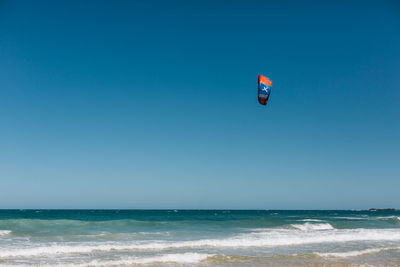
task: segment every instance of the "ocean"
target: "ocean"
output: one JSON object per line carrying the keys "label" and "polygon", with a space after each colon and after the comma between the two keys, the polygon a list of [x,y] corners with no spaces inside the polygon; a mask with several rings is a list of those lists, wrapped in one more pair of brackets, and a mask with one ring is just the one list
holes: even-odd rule
{"label": "ocean", "polygon": [[0,266],[400,266],[400,211],[344,211],[300,210],[296,211],[282,210],[0,210]]}

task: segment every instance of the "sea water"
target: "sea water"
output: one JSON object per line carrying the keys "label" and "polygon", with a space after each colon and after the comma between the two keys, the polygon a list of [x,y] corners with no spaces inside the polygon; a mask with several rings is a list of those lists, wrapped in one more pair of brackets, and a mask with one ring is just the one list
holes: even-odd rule
{"label": "sea water", "polygon": [[302,211],[258,210],[0,210],[0,266],[241,266],[400,266],[400,211]]}

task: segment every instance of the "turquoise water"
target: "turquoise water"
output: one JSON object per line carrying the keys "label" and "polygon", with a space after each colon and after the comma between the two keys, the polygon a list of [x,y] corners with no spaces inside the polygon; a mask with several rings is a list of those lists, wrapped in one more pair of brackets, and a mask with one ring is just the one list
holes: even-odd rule
{"label": "turquoise water", "polygon": [[143,265],[158,266],[274,266],[327,266],[337,264],[349,265],[354,264],[368,264],[374,266],[400,266],[400,211],[333,211],[213,210],[0,210],[0,266],[121,266]]}

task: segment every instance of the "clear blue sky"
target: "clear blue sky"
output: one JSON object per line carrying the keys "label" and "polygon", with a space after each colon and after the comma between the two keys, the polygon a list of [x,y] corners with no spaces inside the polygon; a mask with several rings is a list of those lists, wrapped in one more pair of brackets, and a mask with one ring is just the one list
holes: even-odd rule
{"label": "clear blue sky", "polygon": [[[3,1],[0,8],[0,208],[230,208],[293,209],[342,209],[380,207],[400,207],[400,4],[396,1],[126,1]],[[257,74],[267,75],[274,83],[267,108],[257,103]]]}

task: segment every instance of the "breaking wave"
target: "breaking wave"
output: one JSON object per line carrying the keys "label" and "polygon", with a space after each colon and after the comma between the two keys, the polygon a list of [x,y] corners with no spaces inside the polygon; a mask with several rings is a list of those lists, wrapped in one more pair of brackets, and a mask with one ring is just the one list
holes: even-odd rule
{"label": "breaking wave", "polygon": [[297,221],[310,222],[324,222],[324,220],[316,219],[302,219]]}
{"label": "breaking wave", "polygon": [[8,230],[0,230],[0,236],[2,236],[10,234],[12,231]]}
{"label": "breaking wave", "polygon": [[188,241],[164,241],[166,240],[127,242],[95,242],[53,243],[40,246],[31,247],[9,248],[4,248],[0,250],[0,257],[24,257],[44,255],[51,255],[104,252],[111,251],[127,251],[144,250],[159,251],[169,249],[218,248],[235,248],[284,246],[325,243],[339,243],[359,241],[400,241],[400,229],[332,229],[325,225],[322,227],[314,226],[308,230],[288,229],[271,229],[260,232],[254,232],[236,235],[232,237],[216,239],[204,239]]}
{"label": "breaking wave", "polygon": [[331,224],[327,223],[318,223],[314,224],[310,223],[306,222],[308,223],[300,224],[291,224],[292,227],[303,231],[320,230],[333,230],[334,228]]}

